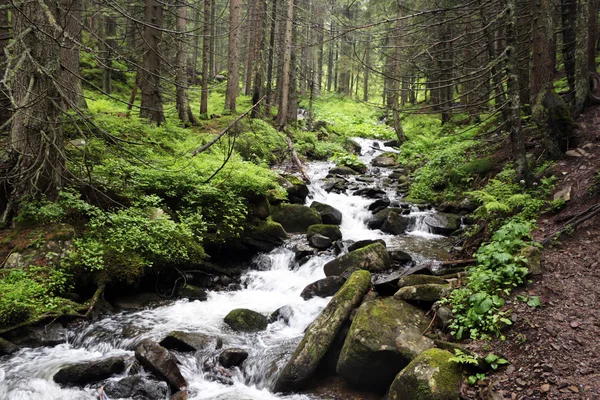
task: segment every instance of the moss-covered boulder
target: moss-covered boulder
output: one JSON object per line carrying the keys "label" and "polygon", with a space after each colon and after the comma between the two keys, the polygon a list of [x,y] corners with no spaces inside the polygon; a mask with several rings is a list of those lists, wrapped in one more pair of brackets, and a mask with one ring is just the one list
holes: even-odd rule
{"label": "moss-covered boulder", "polygon": [[540,248],[532,246],[528,246],[521,250],[521,255],[527,260],[526,265],[528,271],[528,275],[535,276],[542,275],[543,271],[541,263],[541,252]]}
{"label": "moss-covered boulder", "polygon": [[388,233],[396,235],[400,235],[407,232],[412,222],[411,217],[403,215],[397,212],[390,212],[387,216],[380,228],[382,232]]}
{"label": "moss-covered boulder", "polygon": [[313,235],[319,234],[328,238],[332,241],[338,240],[342,238],[342,233],[337,225],[323,224],[318,224],[316,225],[312,225],[308,228],[307,233],[307,239],[310,239]]}
{"label": "moss-covered boulder", "polygon": [[377,299],[363,303],[359,308],[354,318],[340,355],[337,366],[337,373],[353,385],[383,391],[389,386],[398,372],[407,365],[415,356],[415,352],[404,349],[399,349],[396,344],[397,338],[404,332],[411,330],[424,331],[428,324],[423,311],[403,301],[390,297]]}
{"label": "moss-covered boulder", "polygon": [[323,223],[321,217],[316,210],[299,204],[282,204],[272,209],[272,219],[276,222],[280,223],[287,232],[294,233],[299,233],[306,232],[311,225],[319,224]]}
{"label": "moss-covered boulder", "polygon": [[324,267],[325,276],[347,276],[354,271],[362,269],[372,272],[379,272],[387,270],[391,267],[391,260],[387,251],[386,246],[378,242],[350,252],[345,254],[340,257],[329,262]]}
{"label": "moss-covered boulder", "polygon": [[370,287],[371,274],[366,271],[355,271],[312,324],[307,329],[304,337],[277,379],[274,388],[275,392],[285,392],[302,389],[306,386],[315,371],[344,323],[349,317],[352,310],[358,306]]}
{"label": "moss-covered boulder", "polygon": [[309,190],[305,182],[299,178],[293,175],[285,175],[279,179],[280,185],[285,189],[288,195],[288,198],[291,203],[299,204],[303,204],[305,200],[309,193]]}
{"label": "moss-covered boulder", "polygon": [[411,286],[406,286],[399,289],[393,296],[397,299],[411,301],[435,302],[446,296],[450,293],[450,285],[446,284],[423,284]]}
{"label": "moss-covered boulder", "polygon": [[224,321],[229,327],[235,331],[248,332],[253,332],[265,330],[267,328],[268,322],[267,317],[257,312],[247,309],[239,308],[241,309],[235,309],[230,312],[224,317]]}
{"label": "moss-covered boulder", "polygon": [[404,369],[397,375],[389,389],[387,396],[387,400],[455,400],[459,398],[459,384],[462,378],[460,367],[457,363],[449,361],[453,356],[449,351],[433,348],[424,352],[416,358]]}
{"label": "moss-covered boulder", "polygon": [[367,246],[376,243],[380,243],[385,246],[387,245],[383,239],[374,239],[376,240],[370,239],[366,239],[364,240],[360,240],[355,242],[348,246],[348,251],[350,252]]}
{"label": "moss-covered boulder", "polygon": [[405,276],[400,278],[398,282],[398,288],[402,288],[408,286],[420,285],[425,284],[445,284],[447,283],[445,279],[437,276],[429,275],[416,274],[412,275]]}
{"label": "moss-covered boulder", "polygon": [[342,213],[335,208],[327,204],[318,202],[314,200],[309,207],[316,210],[320,215],[322,219],[323,224],[327,224],[340,225],[342,221]]}
{"label": "moss-covered boulder", "polygon": [[249,216],[255,217],[259,219],[265,220],[269,217],[271,210],[270,204],[266,196],[258,196],[249,200],[248,212]]}
{"label": "moss-covered boulder", "polygon": [[247,229],[242,238],[242,244],[251,251],[258,252],[269,252],[282,244],[285,239],[287,239],[287,233],[280,223],[269,220],[261,221],[256,225],[254,225]]}
{"label": "moss-covered boulder", "polygon": [[357,175],[360,173],[347,166],[336,166],[332,168],[329,171],[330,174],[339,175],[343,175],[341,176],[348,175]]}
{"label": "moss-covered boulder", "polygon": [[397,153],[387,152],[379,155],[372,160],[371,164],[376,167],[394,168],[399,165],[397,158]]}

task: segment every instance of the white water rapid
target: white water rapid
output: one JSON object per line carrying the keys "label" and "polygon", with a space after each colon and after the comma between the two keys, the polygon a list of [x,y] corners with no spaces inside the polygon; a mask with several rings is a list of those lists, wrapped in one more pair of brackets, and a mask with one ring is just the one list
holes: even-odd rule
{"label": "white water rapid", "polygon": [[[96,387],[64,388],[53,382],[52,377],[61,367],[76,362],[114,355],[133,355],[133,349],[141,339],[150,338],[159,341],[168,333],[175,330],[204,333],[223,340],[223,348],[244,348],[250,355],[241,368],[233,370],[232,385],[220,383],[210,379],[210,372],[205,372],[204,364],[217,355],[219,350],[194,353],[177,353],[183,375],[189,383],[189,399],[253,400],[282,399],[319,399],[314,395],[303,394],[283,395],[270,393],[269,388],[301,338],[305,329],[316,317],[330,299],[316,298],[306,301],[299,296],[304,286],[325,277],[322,266],[333,258],[332,254],[313,257],[300,267],[294,262],[293,244],[306,240],[301,236],[295,236],[283,246],[264,256],[257,258],[255,268],[248,271],[242,276],[242,289],[235,291],[210,292],[206,302],[179,300],[164,306],[135,312],[124,312],[76,327],[70,331],[67,343],[53,347],[25,348],[12,355],[0,358],[0,400],[97,400]],[[341,230],[345,240],[384,239],[390,248],[400,248],[409,252],[418,260],[422,248],[430,252],[439,248],[439,237],[427,233],[421,218],[432,212],[413,209],[411,215],[416,217],[412,232],[406,235],[396,236],[384,234],[380,231],[367,229],[365,222],[372,213],[366,209],[374,200],[348,194],[327,193],[318,184],[332,165],[323,162],[310,164],[308,172],[313,183],[307,204],[317,201],[332,205],[343,213]],[[248,308],[267,315],[283,306],[289,306],[293,311],[288,323],[282,320],[269,324],[267,331],[251,334],[232,333],[224,324],[223,317],[234,308]],[[367,163],[382,150],[373,149],[374,140],[357,139],[363,149],[362,159]],[[370,173],[377,181],[386,177],[392,171],[381,169]],[[390,200],[396,199],[396,193],[392,191],[388,193]],[[380,145],[384,151],[395,151]]]}

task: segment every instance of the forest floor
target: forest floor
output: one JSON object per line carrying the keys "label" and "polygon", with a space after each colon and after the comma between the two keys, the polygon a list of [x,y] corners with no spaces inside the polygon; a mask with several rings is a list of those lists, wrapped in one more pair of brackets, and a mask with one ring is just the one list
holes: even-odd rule
{"label": "forest floor", "polygon": [[[546,246],[542,253],[543,275],[534,280],[531,284],[514,292],[509,307],[513,309],[512,316],[514,323],[506,332],[506,341],[494,340],[489,343],[474,342],[468,346],[482,354],[493,353],[508,359],[511,365],[491,375],[477,387],[463,386],[464,398],[490,400],[513,399],[600,399],[600,214],[582,223],[572,233],[561,235],[559,239]],[[600,107],[594,107],[586,111],[577,121],[579,128],[578,149],[585,148],[585,154],[578,156],[567,156],[554,167],[554,173],[558,176],[557,191],[571,187],[571,199],[560,213],[542,215],[538,222],[538,230],[534,233],[536,240],[540,241],[556,232],[572,217],[600,202],[600,183],[597,178],[600,168]],[[515,298],[516,296],[540,296],[543,306],[533,308]]]}

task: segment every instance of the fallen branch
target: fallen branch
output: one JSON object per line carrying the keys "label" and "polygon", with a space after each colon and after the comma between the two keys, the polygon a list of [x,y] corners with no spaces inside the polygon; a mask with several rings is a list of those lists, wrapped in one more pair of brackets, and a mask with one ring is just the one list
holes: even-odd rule
{"label": "fallen branch", "polygon": [[595,204],[583,212],[575,216],[566,224],[560,229],[556,231],[547,237],[541,242],[542,246],[545,246],[550,243],[553,239],[569,230],[575,229],[577,226],[586,221],[589,220],[600,213],[600,204]]}
{"label": "fallen branch", "polygon": [[303,165],[296,152],[293,144],[291,132],[284,130],[286,134],[287,143],[291,156],[293,162],[295,163],[304,179],[306,183],[310,183],[310,180],[305,170]]}
{"label": "fallen branch", "polygon": [[445,261],[441,263],[441,266],[446,267],[453,267],[471,265],[477,263],[476,259],[464,259],[460,260],[457,260]]}
{"label": "fallen branch", "polygon": [[191,152],[192,156],[195,156],[205,151],[218,141],[242,119],[250,113],[254,109],[264,100],[266,96],[264,96],[249,109],[239,116],[231,123],[225,128],[214,138],[210,141],[204,145]]}

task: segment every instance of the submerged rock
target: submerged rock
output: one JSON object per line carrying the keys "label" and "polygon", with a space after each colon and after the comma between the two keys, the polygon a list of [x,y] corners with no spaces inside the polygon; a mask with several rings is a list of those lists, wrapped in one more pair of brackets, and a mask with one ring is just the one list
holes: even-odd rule
{"label": "submerged rock", "polygon": [[168,386],[166,382],[151,380],[138,375],[132,375],[124,378],[118,381],[108,381],[104,387],[104,391],[110,398],[132,398],[133,400],[164,399],[168,394]]}
{"label": "submerged rock", "polygon": [[243,309],[235,309],[230,312],[224,317],[224,321],[229,327],[235,331],[248,332],[254,332],[264,330],[267,328],[268,322],[267,317],[257,312],[247,309]]}
{"label": "submerged rock", "polygon": [[223,367],[228,368],[240,366],[248,357],[248,352],[242,349],[236,348],[229,348],[231,349],[226,349],[221,352],[218,357],[218,361]]}
{"label": "submerged rock", "polygon": [[307,300],[314,297],[326,297],[333,296],[343,285],[346,281],[346,279],[342,277],[338,276],[331,276],[326,278],[316,281],[306,286],[303,290],[300,295],[303,299]]}
{"label": "submerged rock", "polygon": [[57,383],[62,384],[83,386],[101,381],[110,377],[116,374],[122,373],[125,369],[125,361],[124,357],[112,357],[108,358],[83,362],[69,365],[62,368],[54,375],[53,380]]}
{"label": "submerged rock", "polygon": [[324,267],[325,276],[347,276],[354,271],[362,269],[372,272],[379,272],[387,270],[391,267],[391,260],[385,246],[380,243],[375,243],[365,247],[355,250],[329,262]]}
{"label": "submerged rock", "polygon": [[415,357],[414,351],[408,351],[404,348],[399,349],[396,344],[397,338],[404,332],[411,330],[424,331],[427,327],[427,322],[423,311],[403,301],[389,297],[369,301],[362,304],[359,308],[354,318],[340,355],[337,366],[337,373],[353,385],[383,391],[390,385],[397,373]]}
{"label": "submerged rock", "polygon": [[347,166],[336,166],[332,168],[329,171],[330,174],[346,176],[344,175],[357,175],[360,173]]}
{"label": "submerged rock", "polygon": [[320,224],[322,223],[321,217],[316,210],[299,204],[282,204],[273,208],[272,219],[277,222],[280,223],[287,232],[295,233],[306,232],[311,225]]}
{"label": "submerged rock", "polygon": [[309,207],[316,210],[320,215],[322,219],[323,224],[341,225],[342,220],[342,213],[337,209],[327,204],[321,203],[314,200]]}
{"label": "submerged rock", "polygon": [[8,355],[13,353],[19,350],[18,346],[0,337],[0,356],[4,355]]}
{"label": "submerged rock", "polygon": [[351,312],[361,301],[365,293],[369,290],[371,277],[368,271],[355,271],[312,324],[308,327],[305,335],[290,359],[276,380],[274,390],[276,392],[286,392],[304,388],[307,384],[344,323],[349,317]]}
{"label": "submerged rock", "polygon": [[201,333],[191,333],[180,331],[171,331],[159,344],[167,349],[183,352],[191,352],[201,350],[209,347],[214,340],[209,336]]}
{"label": "submerged rock", "polygon": [[181,290],[179,294],[181,298],[186,298],[190,300],[206,301],[208,297],[207,292],[203,289],[192,285],[186,284]]}
{"label": "submerged rock", "polygon": [[391,259],[395,262],[403,264],[412,262],[413,260],[411,255],[404,251],[395,249],[397,250],[390,250],[389,253]]}
{"label": "submerged rock", "polygon": [[67,330],[58,321],[47,325],[39,326],[29,326],[13,330],[4,335],[4,338],[9,341],[18,346],[25,347],[31,347],[56,346],[66,342],[67,338]]}
{"label": "submerged rock", "polygon": [[187,382],[182,375],[175,358],[168,350],[157,343],[149,339],[145,339],[135,348],[135,357],[145,369],[149,370],[154,373],[157,377],[167,382],[174,391],[178,391],[187,386]]}
{"label": "submerged rock", "polygon": [[292,307],[288,305],[286,305],[279,308],[272,313],[271,314],[268,319],[268,323],[273,323],[279,320],[281,320],[288,324],[290,319],[293,316],[294,312]]}
{"label": "submerged rock", "polygon": [[457,363],[450,361],[453,356],[449,351],[433,348],[424,352],[416,358],[404,369],[397,375],[389,389],[387,396],[387,400],[454,400],[459,398],[459,384],[462,378],[460,367]]}

